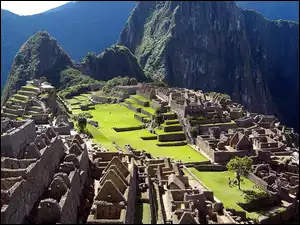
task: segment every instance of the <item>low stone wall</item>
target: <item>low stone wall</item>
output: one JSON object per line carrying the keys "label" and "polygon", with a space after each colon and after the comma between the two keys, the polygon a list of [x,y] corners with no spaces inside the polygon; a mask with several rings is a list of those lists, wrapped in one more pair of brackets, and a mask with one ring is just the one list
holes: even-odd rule
{"label": "low stone wall", "polygon": [[199,165],[193,166],[199,171],[227,171],[227,170],[226,166],[219,165],[215,165],[211,164],[212,165]]}
{"label": "low stone wall", "polygon": [[113,127],[113,129],[117,132],[123,132],[137,130],[143,129],[143,126],[138,126],[134,127],[129,127],[119,128]]}
{"label": "low stone wall", "polygon": [[152,114],[147,111],[143,109],[141,109],[141,113],[142,113],[150,117],[152,117]]}
{"label": "low stone wall", "polygon": [[157,143],[156,145],[160,147],[164,147],[177,146],[182,146],[187,145],[187,142],[185,141],[180,141],[182,142],[172,143]]}
{"label": "low stone wall", "polygon": [[[232,129],[237,128],[237,124],[236,123],[232,123],[230,124],[222,124],[216,125],[220,128],[220,131],[228,131],[228,129]],[[212,125],[208,125],[202,126],[200,124],[200,128],[199,128],[202,133],[203,133],[207,132],[209,128],[217,126],[215,125],[217,124],[210,124]]]}
{"label": "low stone wall", "polygon": [[68,126],[57,127],[53,127],[53,130],[59,134],[60,135],[70,135],[71,128],[68,124]]}
{"label": "low stone wall", "polygon": [[35,124],[49,124],[49,115],[47,114],[41,114],[37,115],[33,115],[32,118],[35,122]]}
{"label": "low stone wall", "polygon": [[174,114],[163,114],[163,119],[166,120],[170,120],[177,119],[177,114],[173,113]]}
{"label": "low stone wall", "polygon": [[143,140],[156,140],[157,138],[156,134],[155,136],[139,137]]}
{"label": "low stone wall", "polygon": [[149,122],[149,118],[147,118],[146,114],[145,116],[136,114],[134,114],[134,118],[141,122],[145,123]]}
{"label": "low stone wall", "polygon": [[128,109],[135,111],[133,112],[141,113],[141,108],[138,108],[130,104],[126,104],[124,105],[128,107],[126,108],[130,108]]}
{"label": "low stone wall", "polygon": [[196,126],[197,124],[202,125],[217,123],[224,123],[231,122],[231,120],[229,119],[217,118],[215,119],[204,119],[202,120],[198,119],[198,120],[196,119],[192,120],[194,119],[190,120],[191,127],[192,126]]}
{"label": "low stone wall", "polygon": [[181,141],[186,140],[185,134],[183,133],[177,133],[173,134],[162,134],[158,135],[158,140],[162,142],[175,141]]}
{"label": "low stone wall", "polygon": [[149,107],[149,101],[142,101],[132,96],[130,96],[131,99],[135,101],[140,105],[144,107]]}
{"label": "low stone wall", "polygon": [[182,131],[182,129],[181,125],[174,125],[170,126],[165,126],[164,128],[164,132],[169,132]]}
{"label": "low stone wall", "polygon": [[241,157],[245,157],[243,156],[247,155],[247,151],[237,151],[231,152],[227,151],[223,152],[217,151],[219,152],[214,151],[214,162],[219,163],[224,163],[229,161],[236,156]]}
{"label": "low stone wall", "polygon": [[262,189],[266,192],[268,192],[269,194],[268,186],[267,182],[266,182],[252,173],[250,173],[246,175],[246,177]]}
{"label": "low stone wall", "polygon": [[195,167],[201,165],[209,165],[212,163],[209,161],[202,161],[200,162],[194,162],[184,163],[184,166],[188,168],[191,167]]}
{"label": "low stone wall", "polygon": [[168,125],[179,124],[179,121],[169,121],[167,120],[165,121],[166,125]]}

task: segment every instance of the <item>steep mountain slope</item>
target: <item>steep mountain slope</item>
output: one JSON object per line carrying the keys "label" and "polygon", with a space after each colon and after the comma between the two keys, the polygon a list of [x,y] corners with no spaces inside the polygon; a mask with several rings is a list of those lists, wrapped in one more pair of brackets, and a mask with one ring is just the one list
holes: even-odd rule
{"label": "steep mountain slope", "polygon": [[67,3],[65,7],[63,6],[38,15],[28,16],[19,16],[6,10],[1,10],[1,55],[3,56],[1,59],[1,89],[3,88],[14,58],[23,43],[33,34],[40,30],[46,30],[56,37],[63,47],[70,55],[75,60],[80,61],[89,51],[94,52],[100,52],[109,47],[117,41],[119,35],[136,3],[135,1],[113,2],[98,1],[93,2],[87,1],[80,1],[82,2]]}
{"label": "steep mountain slope", "polygon": [[94,54],[90,54],[84,58],[81,64],[78,68],[79,70],[97,80],[109,80],[116,76],[126,77],[127,76],[132,77],[132,76],[140,80],[144,80],[145,76],[143,70],[139,64],[135,56],[124,46],[120,46],[116,45],[106,49],[102,53],[97,56]]}
{"label": "steep mountain slope", "polygon": [[241,7],[242,8],[248,9],[252,9],[256,10],[262,14],[262,15],[268,19],[276,20],[279,19],[288,20],[299,21],[299,1],[235,1],[237,5]]}
{"label": "steep mountain slope", "polygon": [[299,52],[298,39],[299,24],[295,22],[266,20],[262,15],[252,10],[242,10],[233,2],[195,2],[157,1],[155,2],[139,2],[134,10],[120,36],[118,44],[127,46],[137,57],[146,74],[155,79],[162,79],[172,86],[183,86],[188,88],[201,89],[205,91],[214,91],[228,93],[234,100],[243,104],[251,111],[278,115],[283,123],[297,127],[299,119],[298,115],[299,111],[298,62]]}
{"label": "steep mountain slope", "polygon": [[14,62],[2,95],[1,101],[1,105],[3,105],[10,95],[11,95],[22,86],[26,84],[26,81],[35,78],[44,77],[58,89],[61,91],[67,88],[77,85],[97,83],[101,80],[109,80],[116,76],[126,77],[125,76],[135,77],[139,81],[146,80],[142,69],[134,55],[125,46],[113,46],[98,56],[90,53],[88,56],[84,57],[82,64],[74,62],[68,54],[59,46],[58,42],[45,31],[40,31],[29,38],[21,48],[15,57]]}

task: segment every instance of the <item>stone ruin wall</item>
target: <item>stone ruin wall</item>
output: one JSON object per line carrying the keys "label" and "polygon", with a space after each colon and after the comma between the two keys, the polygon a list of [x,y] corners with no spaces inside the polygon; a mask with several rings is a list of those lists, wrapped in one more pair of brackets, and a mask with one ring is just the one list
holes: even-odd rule
{"label": "stone ruin wall", "polygon": [[[49,145],[48,145],[42,149],[39,149],[41,155],[40,159],[33,163],[29,165],[26,169],[21,181],[14,184],[9,190],[10,196],[6,203],[2,206],[1,213],[1,224],[9,224],[13,223],[18,224],[22,223],[25,217],[29,215],[32,208],[36,202],[41,196],[48,185],[49,185],[61,158],[64,150],[62,141],[56,136],[51,140]],[[5,179],[1,179],[1,183],[9,181],[9,175],[5,176],[1,175]],[[1,194],[2,196],[2,189]],[[2,168],[1,171],[2,174]]]}
{"label": "stone ruin wall", "polygon": [[70,135],[71,128],[70,125],[65,125],[67,126],[53,127],[53,130],[59,134],[60,135]]}
{"label": "stone ruin wall", "polygon": [[117,86],[117,90],[118,89],[122,91],[126,92],[131,95],[135,95],[137,91],[141,86],[142,85],[130,85],[128,86]]}
{"label": "stone ruin wall", "polygon": [[5,118],[1,118],[1,132],[4,132],[4,129],[5,131],[10,121],[9,119]]}
{"label": "stone ruin wall", "polygon": [[61,207],[61,219],[59,222],[65,224],[74,223],[72,224],[77,223],[77,216],[73,216],[78,214],[78,207],[80,204],[80,197],[83,190],[83,188],[87,178],[89,166],[88,163],[89,161],[87,149],[85,148],[81,154],[77,155],[78,160],[80,164],[77,168],[74,168],[74,170],[70,172],[69,176],[70,184],[66,193],[61,199],[59,203]]}
{"label": "stone ruin wall", "polygon": [[[208,141],[206,140],[201,140],[201,138],[199,135],[196,140],[196,146],[202,150],[205,154],[209,156],[212,161],[216,163],[222,163],[227,162],[231,159],[235,157],[235,156],[242,157],[248,154],[247,150],[243,151],[244,150],[231,152],[229,151],[216,151],[210,146]],[[211,139],[209,140],[213,140],[215,139]]]}
{"label": "stone ruin wall", "polygon": [[169,102],[169,93],[167,90],[166,94],[164,93],[160,90],[156,90],[156,95],[157,95],[166,102]]}
{"label": "stone ruin wall", "polygon": [[[36,136],[36,131],[35,124],[33,120],[28,120],[26,123],[21,126],[14,129],[11,133],[1,136],[1,156],[16,157],[19,155],[21,149],[33,141]],[[15,121],[15,123],[22,122],[20,121]]]}
{"label": "stone ruin wall", "polygon": [[49,115],[47,114],[40,114],[36,115],[33,115],[32,118],[35,122],[35,124],[39,125],[42,124],[49,124]]}
{"label": "stone ruin wall", "polygon": [[175,100],[171,100],[170,102],[170,106],[175,112],[176,110],[176,114],[177,112],[181,117],[185,117],[185,106],[177,103]]}
{"label": "stone ruin wall", "polygon": [[[228,131],[228,129],[232,129],[237,128],[237,124],[235,123],[231,123],[233,124],[221,124],[217,126],[220,128],[220,131]],[[217,125],[213,124],[210,126],[201,126],[200,124],[200,128],[199,128],[202,133],[204,133],[208,132],[208,129],[212,127],[214,127]]]}
{"label": "stone ruin wall", "polygon": [[129,183],[129,191],[128,195],[126,212],[125,223],[128,224],[133,224],[134,220],[135,211],[136,193],[138,171],[136,165],[135,167],[133,158],[131,159],[132,171],[130,171],[130,179],[128,183]]}

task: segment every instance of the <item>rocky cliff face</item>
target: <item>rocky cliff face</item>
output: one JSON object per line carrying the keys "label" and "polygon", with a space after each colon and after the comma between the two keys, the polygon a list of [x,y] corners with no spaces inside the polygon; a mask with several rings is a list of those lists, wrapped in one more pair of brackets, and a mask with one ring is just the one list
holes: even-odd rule
{"label": "rocky cliff face", "polygon": [[39,32],[29,38],[16,55],[12,68],[5,86],[1,101],[2,105],[14,91],[18,90],[21,86],[25,85],[27,81],[35,78],[44,77],[60,91],[75,85],[82,84],[88,85],[101,80],[105,81],[117,76],[125,77],[126,76],[134,77],[140,81],[145,80],[145,75],[135,56],[125,46],[114,46],[105,50],[100,56],[90,53],[79,63],[74,62],[64,50],[59,45],[55,39],[50,36],[47,32],[43,31],[44,32]]}
{"label": "rocky cliff face", "polygon": [[155,79],[162,79],[172,86],[180,86],[207,91],[214,91],[226,93],[232,96],[233,100],[241,103],[247,107],[250,111],[268,114],[277,114],[282,122],[297,127],[299,110],[298,101],[299,97],[298,76],[299,71],[298,64],[298,36],[299,24],[294,22],[280,21],[270,21],[263,18],[258,12],[239,9],[234,2],[179,2],[171,1],[165,2],[157,1],[155,2],[138,2],[120,36],[118,43],[127,46],[136,56],[147,74]]}

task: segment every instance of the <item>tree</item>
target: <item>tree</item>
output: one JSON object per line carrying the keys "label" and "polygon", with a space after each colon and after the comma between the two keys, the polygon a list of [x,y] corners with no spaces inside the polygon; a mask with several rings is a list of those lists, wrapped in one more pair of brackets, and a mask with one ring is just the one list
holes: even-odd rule
{"label": "tree", "polygon": [[82,133],[83,133],[87,124],[87,119],[84,117],[79,117],[77,123],[78,121],[79,132]]}
{"label": "tree", "polygon": [[159,127],[163,122],[163,117],[160,111],[161,110],[156,110],[155,115],[155,120]]}
{"label": "tree", "polygon": [[192,127],[190,132],[193,138],[196,138],[198,134],[198,131],[197,127]]}
{"label": "tree", "polygon": [[242,158],[238,157],[235,157],[228,162],[226,166],[229,171],[232,171],[236,173],[236,178],[238,182],[238,187],[240,190],[241,176],[244,176],[250,172],[252,167],[252,160],[250,157],[246,156]]}

